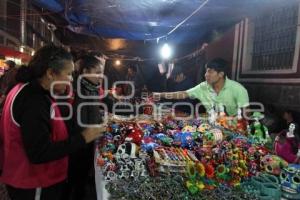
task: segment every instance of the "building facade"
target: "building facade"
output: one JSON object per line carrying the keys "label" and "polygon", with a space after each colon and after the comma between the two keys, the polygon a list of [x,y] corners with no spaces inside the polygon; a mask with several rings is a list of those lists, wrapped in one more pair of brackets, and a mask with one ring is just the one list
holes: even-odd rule
{"label": "building facade", "polygon": [[19,64],[28,62],[30,58],[36,50],[45,44],[51,42],[59,45],[60,43],[54,35],[55,26],[47,22],[41,14],[26,0],[1,0],[0,3],[0,57],[3,59],[13,59]]}
{"label": "building facade", "polygon": [[208,60],[217,57],[221,57],[229,61],[231,67],[228,71],[228,76],[244,85],[248,90],[251,102],[256,102],[263,103],[266,107],[271,106],[280,109],[291,109],[300,112],[300,61],[299,57],[300,53],[300,29],[299,25],[300,21],[300,5],[298,0],[295,4],[271,8],[262,12],[255,17],[246,18],[233,27],[220,38],[209,45],[206,52],[206,56]]}

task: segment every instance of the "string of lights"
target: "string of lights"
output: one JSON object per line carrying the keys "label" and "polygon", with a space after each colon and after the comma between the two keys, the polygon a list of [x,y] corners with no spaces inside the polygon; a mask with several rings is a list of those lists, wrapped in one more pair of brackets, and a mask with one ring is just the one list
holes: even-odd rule
{"label": "string of lights", "polygon": [[146,39],[145,41],[151,41],[156,40],[158,44],[159,40],[160,40],[164,38],[166,38],[175,31],[186,22],[193,16],[202,8],[209,2],[209,0],[205,0],[201,5],[200,3],[200,6],[187,17],[178,24],[171,30],[166,34],[159,37],[154,38],[150,39]]}

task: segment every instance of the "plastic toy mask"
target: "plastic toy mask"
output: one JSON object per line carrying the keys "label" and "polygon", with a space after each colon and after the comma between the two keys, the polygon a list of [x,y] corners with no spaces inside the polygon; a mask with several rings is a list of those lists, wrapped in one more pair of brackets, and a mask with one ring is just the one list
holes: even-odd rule
{"label": "plastic toy mask", "polygon": [[175,134],[174,140],[175,144],[179,145],[184,148],[192,148],[195,144],[195,140],[194,142],[193,137],[191,133],[179,133]]}
{"label": "plastic toy mask", "polygon": [[155,135],[154,134],[154,139],[158,140],[165,145],[170,146],[171,146],[171,145],[173,141],[173,139],[162,133],[160,133]]}
{"label": "plastic toy mask", "polygon": [[201,133],[204,133],[210,129],[211,127],[209,124],[205,123],[201,124],[198,128],[197,131]]}
{"label": "plastic toy mask", "polygon": [[221,130],[219,129],[215,129],[217,128],[210,130],[210,132],[212,132],[214,137],[214,141],[217,142],[222,141],[223,137],[223,134]]}
{"label": "plastic toy mask", "polygon": [[265,155],[261,160],[261,168],[267,172],[268,173],[276,175],[279,175],[281,171],[281,169],[288,166],[288,163],[286,161],[279,157],[275,155]]}
{"label": "plastic toy mask", "polygon": [[168,130],[169,129],[173,129],[173,130],[178,128],[178,126],[175,121],[171,120],[170,120],[165,123]]}
{"label": "plastic toy mask", "polygon": [[126,142],[122,144],[119,146],[115,155],[116,155],[116,157],[124,158],[128,158],[128,157],[132,158],[136,158],[137,149],[137,145],[134,143],[126,141]]}
{"label": "plastic toy mask", "polygon": [[283,197],[287,198],[288,199],[300,199],[300,165],[296,164],[291,164],[286,168],[285,168],[281,171],[280,178],[281,185],[283,193]]}
{"label": "plastic toy mask", "polygon": [[203,141],[204,143],[213,145],[220,141],[222,141],[223,137],[223,134],[221,130],[219,129],[213,129],[211,130],[206,132],[204,135]]}
{"label": "plastic toy mask", "polygon": [[192,133],[196,132],[196,127],[190,126],[189,125],[185,126],[182,130],[182,132],[188,132]]}
{"label": "plastic toy mask", "polygon": [[143,133],[140,129],[134,128],[132,128],[130,133],[127,137],[127,138],[131,138],[134,143],[139,145],[139,143],[140,145],[143,137]]}
{"label": "plastic toy mask", "polygon": [[119,134],[120,134],[120,128],[118,124],[112,124],[111,127],[112,130],[111,131],[114,135]]}

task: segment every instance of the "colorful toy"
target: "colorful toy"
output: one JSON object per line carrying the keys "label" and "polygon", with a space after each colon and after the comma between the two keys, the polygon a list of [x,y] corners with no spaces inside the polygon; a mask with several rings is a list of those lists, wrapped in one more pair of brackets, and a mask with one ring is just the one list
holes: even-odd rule
{"label": "colorful toy", "polygon": [[130,142],[130,141],[128,138],[127,141],[119,146],[116,153],[115,154],[116,158],[136,158],[137,152],[137,145],[134,143]]}
{"label": "colorful toy", "polygon": [[153,150],[154,149],[160,146],[156,143],[152,142],[147,142],[149,143],[142,143],[141,148],[143,150],[147,152],[152,152]]}
{"label": "colorful toy", "polygon": [[236,125],[235,130],[239,133],[245,134],[247,130],[247,122],[246,120],[242,118],[242,113],[241,109],[238,109],[237,120],[237,121]]}
{"label": "colorful toy", "polygon": [[203,146],[210,146],[214,145],[219,142],[222,141],[223,137],[223,134],[221,130],[216,128],[215,128],[213,129],[212,129],[204,133],[203,140]]}
{"label": "colorful toy", "polygon": [[216,178],[217,178],[221,181],[225,181],[229,180],[230,176],[229,174],[230,170],[229,168],[228,168],[223,164],[219,165],[218,165],[216,169]]}
{"label": "colorful toy", "polygon": [[212,179],[215,175],[215,170],[212,164],[208,163],[209,164],[205,164],[205,174],[208,179]]}
{"label": "colorful toy", "polygon": [[187,165],[187,162],[198,162],[198,160],[195,156],[192,151],[186,149],[178,148],[171,147],[171,148],[166,147],[163,147],[153,150],[153,155],[158,166],[158,171],[165,173],[172,172],[176,172],[183,173],[186,171],[185,169]]}
{"label": "colorful toy", "polygon": [[261,160],[261,168],[266,171],[266,172],[271,174],[278,175],[280,174],[282,168],[284,168],[288,166],[288,163],[286,161],[279,157],[275,155],[265,155]]}
{"label": "colorful toy", "polygon": [[216,120],[216,124],[219,126],[221,126],[225,128],[228,128],[228,122],[226,114],[224,110],[224,106],[221,106],[219,115],[218,116]]}
{"label": "colorful toy", "polygon": [[281,186],[283,193],[283,197],[284,197],[288,199],[300,199],[300,165],[294,164],[289,164],[288,167],[284,168],[281,172],[280,177]]}
{"label": "colorful toy", "polygon": [[[210,199],[206,194],[212,194],[214,200],[218,197],[228,198],[236,194],[231,186],[236,186],[249,179],[249,176],[257,175],[264,171],[274,174],[279,174],[280,168],[286,166],[286,163],[278,158],[270,155],[265,156],[268,152],[260,138],[264,138],[264,133],[260,128],[259,115],[254,115],[255,121],[259,124],[253,125],[253,136],[248,137],[236,132],[238,128],[238,123],[231,126],[230,119],[224,122],[223,127],[211,125],[198,120],[174,120],[170,118],[160,121],[137,119],[140,121],[120,122],[109,125],[110,128],[98,143],[99,155],[97,159],[97,163],[101,168],[105,180],[112,184],[116,184],[124,179],[125,183],[132,183],[127,192],[131,195],[140,189],[141,194],[135,194],[141,197],[147,191],[152,190],[148,193],[162,193],[165,195],[160,199],[167,199],[177,188],[173,187],[176,181],[181,181],[181,186],[183,186],[182,195],[177,199],[184,199],[195,194],[199,195],[199,198],[205,198]],[[162,177],[173,177],[175,176],[179,178],[163,186],[157,180],[155,183],[157,187],[150,188],[148,183],[153,179],[162,180]],[[161,175],[155,178],[148,178],[144,185],[135,184],[149,175],[154,176]],[[263,187],[267,191],[277,191],[277,188],[270,184]],[[220,117],[217,121],[223,123]],[[224,192],[224,195],[217,193]]]}
{"label": "colorful toy", "polygon": [[185,126],[182,130],[182,132],[188,132],[192,133],[196,132],[197,128],[194,126],[186,125],[188,126]]}
{"label": "colorful toy", "polygon": [[166,128],[168,129],[172,129],[173,130],[178,129],[178,127],[177,123],[173,120],[169,120],[165,122]]}
{"label": "colorful toy", "polygon": [[187,174],[188,180],[186,182],[186,186],[189,192],[194,195],[195,194],[204,189],[205,186],[204,185],[202,181],[197,180],[197,176],[198,174],[196,169],[195,164],[194,162],[188,162],[187,169]]}
{"label": "colorful toy", "polygon": [[289,130],[286,134],[286,131],[283,131],[280,133],[278,135],[275,139],[274,147],[275,151],[276,154],[281,157],[289,163],[294,163],[297,159],[297,153],[298,147],[297,143],[298,143],[294,135],[295,126],[292,122],[289,126]]}
{"label": "colorful toy", "polygon": [[211,129],[211,125],[210,125],[207,123],[202,123],[197,129],[198,132],[203,133],[204,133],[210,129]]}
{"label": "colorful toy", "polygon": [[186,148],[193,149],[191,148],[195,145],[195,141],[194,141],[192,133],[188,132],[184,132],[182,133],[178,133],[174,135],[174,144],[178,146],[181,146],[182,148]]}
{"label": "colorful toy", "polygon": [[253,139],[255,143],[264,144],[270,141],[270,138],[267,127],[260,123],[262,122],[258,121],[260,120],[265,116],[258,112],[254,112],[252,116],[252,119],[255,121],[250,124],[249,129],[248,135]]}
{"label": "colorful toy", "polygon": [[158,140],[163,144],[169,146],[171,146],[172,142],[173,144],[173,139],[162,133],[159,133],[154,135],[154,139]]}
{"label": "colorful toy", "polygon": [[200,162],[196,162],[195,165],[196,170],[198,174],[200,177],[204,177],[205,175],[205,166]]}
{"label": "colorful toy", "polygon": [[138,144],[136,145],[140,145],[143,137],[143,133],[140,129],[136,128],[132,128],[130,131],[130,132],[127,136],[127,138],[131,138],[133,143]]}
{"label": "colorful toy", "polygon": [[215,125],[216,124],[217,116],[218,118],[218,114],[212,107],[212,109],[208,111],[208,120],[210,124]]}

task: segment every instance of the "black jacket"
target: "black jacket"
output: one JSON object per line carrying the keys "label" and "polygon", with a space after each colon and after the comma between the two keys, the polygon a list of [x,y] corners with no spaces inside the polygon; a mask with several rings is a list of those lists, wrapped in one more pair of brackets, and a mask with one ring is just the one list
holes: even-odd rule
{"label": "black jacket", "polygon": [[51,96],[49,92],[41,87],[37,81],[33,81],[26,85],[16,97],[13,106],[13,116],[16,122],[20,124],[20,127],[25,150],[29,159],[33,163],[42,163],[62,158],[67,155],[85,146],[85,141],[81,134],[77,134],[75,135],[69,132],[69,135],[74,135],[67,140],[58,142],[53,142],[50,140],[51,130],[50,118]]}

